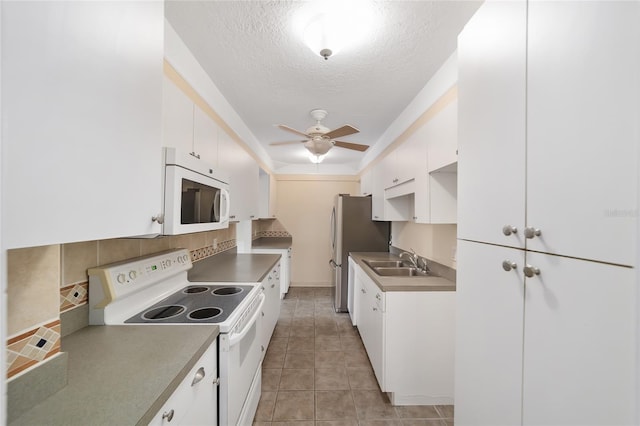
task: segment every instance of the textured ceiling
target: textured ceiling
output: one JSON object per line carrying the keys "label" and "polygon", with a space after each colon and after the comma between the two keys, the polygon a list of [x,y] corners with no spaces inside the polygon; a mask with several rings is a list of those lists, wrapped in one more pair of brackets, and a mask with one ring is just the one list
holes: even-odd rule
{"label": "textured ceiling", "polygon": [[[270,156],[276,171],[287,169],[287,165],[298,164],[312,167],[311,172],[319,169],[310,163],[302,144],[272,147],[268,143],[301,139],[275,126],[282,123],[304,132],[314,121],[308,114],[312,109],[323,108],[329,113],[322,123],[332,129],[348,123],[356,127],[362,132],[339,139],[368,145],[391,142],[380,140],[383,133],[413,99],[442,64],[455,51],[457,35],[481,3],[477,1],[380,1],[371,3],[376,24],[370,35],[359,45],[342,51],[326,60],[315,54],[304,45],[295,19],[308,14],[319,2],[297,1],[166,1],[167,19],[226,98]],[[339,165],[357,171],[364,153],[334,147],[321,165]]]}

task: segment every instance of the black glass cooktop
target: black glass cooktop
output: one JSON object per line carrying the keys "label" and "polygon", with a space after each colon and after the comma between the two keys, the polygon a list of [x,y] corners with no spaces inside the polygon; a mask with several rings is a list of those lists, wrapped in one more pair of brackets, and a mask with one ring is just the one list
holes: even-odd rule
{"label": "black glass cooktop", "polygon": [[186,287],[182,289],[126,320],[125,323],[155,323],[159,324],[178,323],[223,323],[254,287],[249,285],[237,285],[233,284],[217,285],[206,285],[198,284]]}

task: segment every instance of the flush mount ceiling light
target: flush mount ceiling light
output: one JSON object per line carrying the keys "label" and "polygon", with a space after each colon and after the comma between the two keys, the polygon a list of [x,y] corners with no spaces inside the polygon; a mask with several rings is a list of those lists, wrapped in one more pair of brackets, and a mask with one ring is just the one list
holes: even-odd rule
{"label": "flush mount ceiling light", "polygon": [[315,54],[319,54],[326,60],[331,56],[346,48],[355,46],[362,42],[373,28],[373,9],[371,3],[364,0],[326,1],[310,2],[305,12],[299,15],[297,27],[302,34],[304,42]]}

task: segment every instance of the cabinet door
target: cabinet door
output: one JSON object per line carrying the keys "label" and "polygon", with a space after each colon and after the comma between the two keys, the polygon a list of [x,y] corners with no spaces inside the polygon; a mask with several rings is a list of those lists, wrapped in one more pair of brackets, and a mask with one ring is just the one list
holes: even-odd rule
{"label": "cabinet door", "polygon": [[194,111],[195,107],[192,100],[165,75],[163,81],[162,115],[163,131],[163,146],[172,147],[176,148],[182,152],[187,153],[193,152],[194,116]]}
{"label": "cabinet door", "polygon": [[193,151],[198,155],[201,160],[211,165],[218,166],[218,149],[217,145],[218,131],[218,126],[212,118],[207,115],[204,111],[197,106],[194,106],[193,125]]}
{"label": "cabinet door", "polygon": [[427,146],[427,169],[429,172],[443,168],[457,162],[457,151],[458,147],[457,140],[458,118],[457,113],[458,111],[457,100],[454,100],[445,107],[424,126],[426,134]]}
{"label": "cabinet door", "polygon": [[[525,105],[526,45],[526,5],[525,1],[503,2],[484,2],[458,37],[458,61],[459,65],[458,96],[459,125],[458,130],[459,158],[458,177],[458,237],[464,239],[488,242],[515,247],[524,247],[522,228],[524,224],[525,192]],[[518,233],[505,236],[502,231],[505,224],[517,227]]]}
{"label": "cabinet door", "polygon": [[383,177],[384,169],[382,165],[378,164],[371,170],[372,178],[372,220],[380,221],[385,220],[384,206],[385,206]]}
{"label": "cabinet door", "polygon": [[374,282],[364,273],[358,274],[356,279],[360,283],[361,289],[360,294],[358,299],[359,305],[357,312],[358,316],[358,329],[360,333],[368,356],[381,389],[385,391],[384,370],[384,315],[381,303],[377,302],[376,294],[381,292]]}
{"label": "cabinet door", "polygon": [[640,25],[640,3],[636,2],[531,2],[529,6],[528,68],[527,183],[527,225],[541,229],[542,235],[527,242],[527,247],[534,250],[632,266],[636,264],[637,174],[638,118],[640,114]]}
{"label": "cabinet door", "polygon": [[[524,308],[524,278],[522,273],[524,262],[524,251],[516,249],[458,240],[458,266],[456,290],[455,398],[455,425],[516,425],[521,423],[522,356]],[[504,261],[515,262],[516,268],[509,271],[503,269]]]}
{"label": "cabinet door", "polygon": [[205,352],[151,421],[149,426],[161,426],[173,424],[182,425],[212,425],[217,424],[217,387],[216,380],[218,376],[217,367],[217,342],[214,342]]}
{"label": "cabinet door", "polygon": [[636,368],[635,364],[636,318],[635,310],[637,286],[634,269],[544,254],[527,252],[527,263],[539,269],[540,274],[526,281],[525,327],[524,331],[523,420],[525,425],[591,424],[634,424],[635,408],[637,397],[635,388]]}
{"label": "cabinet door", "polygon": [[372,171],[370,168],[370,170],[362,174],[360,180],[360,195],[371,195],[372,193],[372,188],[373,184],[372,177]]}
{"label": "cabinet door", "polygon": [[3,248],[14,248],[156,233],[162,228],[150,218],[161,212],[162,69],[163,47],[163,4],[158,2],[2,2],[2,157],[3,161],[2,192]]}
{"label": "cabinet door", "polygon": [[258,217],[258,202],[259,168],[255,160],[224,131],[220,129],[218,140],[220,169],[229,173],[230,177],[230,188],[229,190],[231,199],[230,216],[230,221],[250,220]]}

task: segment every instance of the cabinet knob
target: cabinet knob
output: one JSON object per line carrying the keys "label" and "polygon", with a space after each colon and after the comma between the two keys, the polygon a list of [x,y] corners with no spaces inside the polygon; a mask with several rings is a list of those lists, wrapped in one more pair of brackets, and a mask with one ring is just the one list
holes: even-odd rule
{"label": "cabinet knob", "polygon": [[168,422],[171,422],[174,416],[174,409],[169,410],[171,411],[165,412],[163,413],[162,417],[163,421],[165,419],[167,419]]}
{"label": "cabinet knob", "polygon": [[524,232],[527,239],[532,239],[537,236],[540,236],[541,234],[541,230],[533,227],[526,227]]}
{"label": "cabinet knob", "polygon": [[373,311],[377,311],[378,309],[376,307],[372,307]]}
{"label": "cabinet knob", "polygon": [[362,288],[361,291],[363,294],[367,292]]}
{"label": "cabinet knob", "polygon": [[381,300],[381,298],[380,294],[376,294],[376,298],[377,300]]}
{"label": "cabinet knob", "polygon": [[529,278],[533,277],[534,275],[538,275],[540,274],[540,270],[537,268],[530,265],[526,265],[523,269],[524,273],[525,276]]}
{"label": "cabinet knob", "polygon": [[515,226],[509,225],[505,225],[504,227],[503,225],[502,231],[505,236],[510,236],[511,234],[515,234],[517,233],[517,229]]}
{"label": "cabinet knob", "polygon": [[203,367],[200,367],[197,371],[193,379],[191,386],[193,386],[200,382],[205,376],[205,371]]}
{"label": "cabinet knob", "polygon": [[502,266],[505,271],[510,271],[513,269],[517,269],[517,264],[514,262],[509,260],[505,260],[502,262]]}

